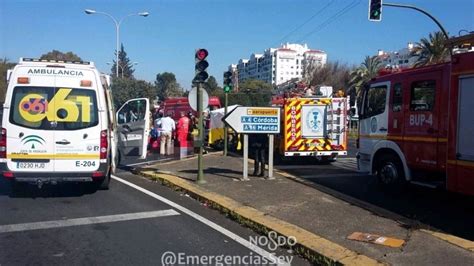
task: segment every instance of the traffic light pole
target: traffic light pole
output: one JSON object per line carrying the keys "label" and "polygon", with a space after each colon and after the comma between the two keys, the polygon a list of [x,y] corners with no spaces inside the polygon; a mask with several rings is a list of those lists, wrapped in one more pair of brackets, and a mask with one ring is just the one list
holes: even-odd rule
{"label": "traffic light pole", "polygon": [[[224,126],[224,150],[223,155],[226,156],[227,156],[228,138],[228,128],[226,124]],[[225,95],[225,101],[224,112],[224,116],[227,116],[228,100],[228,93],[224,93]]]}
{"label": "traffic light pole", "polygon": [[203,99],[202,88],[202,83],[200,82],[196,85],[198,86],[197,101],[197,110],[199,117],[198,123],[199,123],[198,127],[199,135],[198,140],[199,138],[199,143],[198,164],[198,170],[197,183],[200,184],[206,183],[206,182],[203,178],[204,174],[203,173],[203,163],[202,159],[203,155],[203,112],[203,102],[202,97]]}
{"label": "traffic light pole", "polygon": [[404,8],[413,9],[422,13],[426,15],[430,18],[436,23],[443,33],[447,41],[449,38],[449,37],[446,31],[439,21],[434,17],[426,11],[420,8],[414,6],[408,5],[399,4],[391,3],[384,3],[381,5],[386,6],[397,7]]}

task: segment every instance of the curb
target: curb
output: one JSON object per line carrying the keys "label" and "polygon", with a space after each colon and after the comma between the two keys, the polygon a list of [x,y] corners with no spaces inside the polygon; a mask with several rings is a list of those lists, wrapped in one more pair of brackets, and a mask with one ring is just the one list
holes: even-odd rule
{"label": "curb", "polygon": [[208,203],[214,208],[224,213],[240,223],[247,226],[260,233],[265,233],[272,231],[286,237],[295,237],[298,243],[292,248],[299,254],[313,263],[325,265],[386,265],[378,261],[357,253],[342,246],[317,235],[302,228],[284,221],[253,208],[242,204],[232,199],[207,190],[191,182],[173,175],[138,169],[133,172],[139,174],[153,180],[160,181],[162,184],[177,190],[185,191],[197,200]]}
{"label": "curb", "polygon": [[362,201],[329,188],[323,187],[283,171],[276,169],[274,172],[290,180],[319,190],[339,199],[350,203],[373,213],[381,217],[391,219],[400,224],[408,226],[413,229],[430,235],[446,242],[450,244],[471,252],[474,252],[474,241],[472,241],[446,233],[429,230],[430,226],[429,226],[418,221],[407,218],[395,213]]}
{"label": "curb", "polygon": [[469,251],[474,252],[474,241],[472,241],[441,232],[437,232],[430,230],[424,229],[419,230],[449,243]]}

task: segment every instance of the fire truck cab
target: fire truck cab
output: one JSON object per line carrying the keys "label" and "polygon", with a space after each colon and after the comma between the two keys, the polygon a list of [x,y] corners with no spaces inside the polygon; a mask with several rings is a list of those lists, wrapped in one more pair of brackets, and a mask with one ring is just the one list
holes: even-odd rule
{"label": "fire truck cab", "polygon": [[[472,49],[453,55],[450,62],[405,70],[377,77],[364,89],[362,104],[359,112],[360,124],[358,144],[358,169],[376,175],[381,183],[386,186],[397,186],[407,182],[433,187],[444,187],[451,191],[474,195],[474,134],[474,112],[472,106],[474,95],[474,53]],[[474,38],[471,33],[471,42]]]}

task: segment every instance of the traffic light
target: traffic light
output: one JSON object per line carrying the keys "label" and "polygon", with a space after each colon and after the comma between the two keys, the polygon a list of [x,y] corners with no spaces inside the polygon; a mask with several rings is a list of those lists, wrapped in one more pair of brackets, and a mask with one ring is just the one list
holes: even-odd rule
{"label": "traffic light", "polygon": [[232,72],[230,71],[226,71],[228,72],[224,72],[224,86],[223,88],[225,93],[229,93],[232,89]]}
{"label": "traffic light", "polygon": [[368,14],[370,22],[371,21],[381,21],[382,9],[382,0],[369,0],[369,14]]}
{"label": "traffic light", "polygon": [[208,55],[208,51],[205,49],[197,49],[195,55],[195,76],[193,80],[193,84],[195,82],[199,83],[201,82],[205,82],[208,77],[208,72],[207,74],[206,70],[209,65],[209,63],[204,59],[206,59]]}

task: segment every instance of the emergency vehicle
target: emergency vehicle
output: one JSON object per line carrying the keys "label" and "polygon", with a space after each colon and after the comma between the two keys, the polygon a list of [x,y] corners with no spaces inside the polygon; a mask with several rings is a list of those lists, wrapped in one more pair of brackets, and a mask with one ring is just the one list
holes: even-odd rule
{"label": "emergency vehicle", "polygon": [[[95,182],[100,189],[108,189],[111,175],[115,171],[117,147],[116,125],[111,92],[109,88],[110,77],[100,74],[92,62],[77,62],[20,58],[19,63],[7,73],[8,85],[4,102],[0,144],[0,168],[4,178],[11,180],[15,188],[18,182],[34,183],[39,187],[46,183],[69,182]],[[126,122],[121,120],[121,137],[128,134]],[[147,118],[149,113],[144,113],[142,117]],[[145,110],[150,107],[144,105]]]}
{"label": "emergency vehicle", "polygon": [[[173,120],[177,121],[181,118],[180,114],[182,110],[185,114],[192,113],[195,117],[197,113],[191,107],[189,103],[188,97],[170,97],[172,98],[165,99],[161,106],[160,105],[160,109],[164,114],[168,114]],[[215,96],[209,97],[208,109],[213,110],[221,108],[221,104],[219,98]]]}
{"label": "emergency vehicle", "polygon": [[408,69],[382,75],[374,79],[363,92],[362,106],[359,111],[360,125],[357,156],[359,169],[377,176],[381,184],[393,187],[408,182],[431,187],[445,187],[447,190],[474,195],[474,76],[474,53],[472,47],[474,40],[474,33],[466,36],[452,39],[448,42],[456,47],[450,62],[446,63],[417,68]]}
{"label": "emergency vehicle", "polygon": [[[310,95],[302,93],[286,92],[279,96],[274,97],[272,101],[274,106],[281,106],[282,110],[282,132],[275,136],[275,146],[280,157],[308,156],[312,156],[327,162],[334,160],[341,155],[347,155],[347,133],[349,102],[347,97],[333,97],[331,87],[323,87],[318,90],[324,93],[321,95]],[[300,87],[299,91],[303,92],[309,88],[299,83],[296,87]]]}

